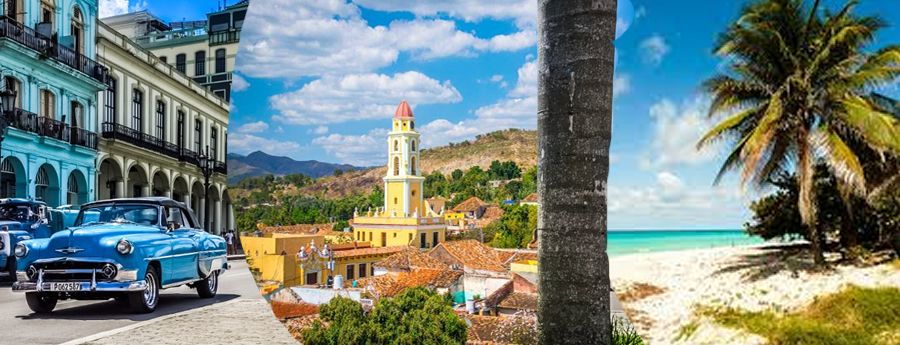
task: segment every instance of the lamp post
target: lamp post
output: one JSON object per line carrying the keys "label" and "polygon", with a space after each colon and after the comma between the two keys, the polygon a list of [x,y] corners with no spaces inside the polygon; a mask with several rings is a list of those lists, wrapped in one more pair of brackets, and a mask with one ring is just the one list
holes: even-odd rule
{"label": "lamp post", "polygon": [[[17,95],[8,85],[5,90],[0,92],[0,149],[2,149],[2,142],[4,139],[11,121],[9,120],[13,115],[14,108]],[[2,161],[2,151],[0,151],[0,161]]]}
{"label": "lamp post", "polygon": [[214,158],[209,157],[209,147],[207,144],[205,153],[199,156],[200,168],[204,178],[204,230],[213,233],[209,227],[210,219],[209,213],[210,206],[209,201],[210,177],[213,171]]}

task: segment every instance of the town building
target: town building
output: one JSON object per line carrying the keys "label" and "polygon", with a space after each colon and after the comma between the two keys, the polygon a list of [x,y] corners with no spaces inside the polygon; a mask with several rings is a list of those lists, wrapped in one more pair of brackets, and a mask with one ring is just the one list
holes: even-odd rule
{"label": "town building", "polygon": [[421,142],[420,135],[415,129],[415,119],[411,108],[406,101],[402,101],[395,112],[392,122],[392,127],[387,139],[388,153],[387,175],[383,178],[385,195],[384,206],[375,210],[368,210],[363,214],[356,213],[351,221],[354,232],[354,239],[361,242],[366,241],[371,243],[373,247],[400,246],[413,246],[423,249],[431,248],[446,240],[446,225],[442,213],[434,212],[423,197],[425,180],[420,171],[420,154]]}
{"label": "town building", "polygon": [[207,14],[206,20],[188,21],[167,23],[147,11],[142,11],[124,14],[103,19],[104,23],[121,33],[155,55],[161,60],[175,67],[177,71],[193,80],[227,101],[231,100],[231,87],[242,26],[249,6],[249,1],[245,0]]}
{"label": "town building", "polygon": [[54,207],[66,204],[79,205],[93,200],[96,176],[95,162],[98,147],[97,93],[107,88],[108,69],[94,60],[95,52],[96,17],[98,12],[98,0],[8,0],[2,2],[0,20],[0,90],[11,92],[15,97],[11,110],[4,114],[9,126],[0,149],[0,198],[30,198],[41,200]]}
{"label": "town building", "polygon": [[229,116],[229,103],[160,59],[152,53],[101,21],[97,21],[97,60],[109,69],[108,82],[98,97],[96,122],[100,123],[99,155],[96,160],[97,172],[96,199],[148,196],[165,196],[186,203],[211,233],[219,234],[234,229],[232,209],[227,190],[226,147]]}

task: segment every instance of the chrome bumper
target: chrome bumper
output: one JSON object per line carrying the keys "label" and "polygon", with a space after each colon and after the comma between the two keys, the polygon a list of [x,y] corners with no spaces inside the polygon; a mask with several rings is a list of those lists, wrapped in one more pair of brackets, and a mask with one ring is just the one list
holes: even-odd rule
{"label": "chrome bumper", "polygon": [[[40,269],[35,283],[29,281],[25,272],[17,271],[17,282],[13,283],[12,290],[15,292],[38,291],[36,292],[130,292],[143,291],[147,289],[147,283],[142,280],[120,281],[97,281],[97,270],[92,269],[84,270],[77,269],[59,270],[46,270]],[[55,282],[44,282],[44,272],[54,272],[59,273],[91,273],[91,280],[87,281],[66,281],[58,283],[75,283],[80,286],[77,290],[56,291],[52,289]]]}

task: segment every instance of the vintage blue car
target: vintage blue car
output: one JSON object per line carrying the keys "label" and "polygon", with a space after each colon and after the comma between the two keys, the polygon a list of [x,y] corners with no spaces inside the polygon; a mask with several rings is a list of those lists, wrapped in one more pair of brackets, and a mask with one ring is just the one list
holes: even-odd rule
{"label": "vintage blue car", "polygon": [[11,198],[12,199],[0,199],[0,280],[16,280],[16,258],[12,252],[17,244],[22,241],[38,238],[48,238],[53,231],[49,223],[50,213],[49,209],[45,203],[31,200]]}
{"label": "vintage blue car", "polygon": [[35,313],[49,313],[55,308],[57,301],[66,299],[89,300],[104,300],[113,298],[140,314],[155,311],[161,289],[187,285],[196,289],[200,297],[209,298],[215,296],[218,286],[218,276],[228,268],[225,240],[221,237],[204,232],[191,211],[183,204],[168,198],[153,197],[104,200],[82,205],[73,227],[54,233],[47,239],[37,239],[20,242],[14,249],[17,265],[17,282],[13,284],[13,291],[25,292],[27,304]]}

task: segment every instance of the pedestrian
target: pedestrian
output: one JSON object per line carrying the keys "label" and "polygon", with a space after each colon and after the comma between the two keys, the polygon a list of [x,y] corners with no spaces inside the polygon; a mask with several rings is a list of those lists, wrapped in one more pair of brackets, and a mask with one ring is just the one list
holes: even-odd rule
{"label": "pedestrian", "polygon": [[232,255],[235,254],[234,251],[234,235],[233,231],[230,231],[226,232],[225,237],[227,245],[227,251],[228,255]]}

